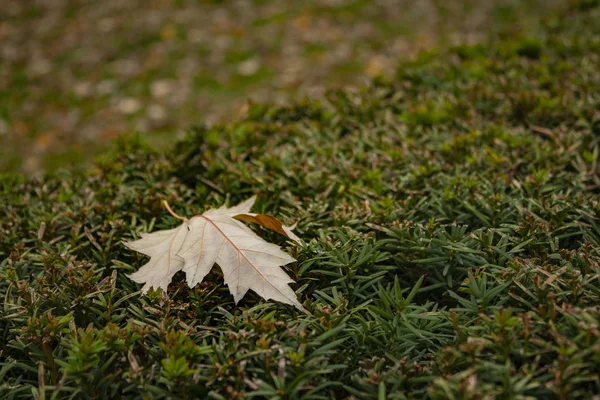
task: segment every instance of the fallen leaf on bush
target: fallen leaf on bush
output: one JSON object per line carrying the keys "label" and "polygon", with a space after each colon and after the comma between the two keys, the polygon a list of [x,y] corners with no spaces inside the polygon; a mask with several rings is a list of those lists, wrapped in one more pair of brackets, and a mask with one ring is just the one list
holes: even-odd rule
{"label": "fallen leaf on bush", "polygon": [[182,225],[174,229],[145,234],[139,240],[125,243],[127,247],[151,257],[150,261],[129,277],[139,283],[144,283],[142,290],[144,294],[152,287],[166,289],[174,274],[182,269],[186,274],[186,281],[191,288],[202,281],[216,263],[222,270],[225,281],[234,297],[236,304],[250,288],[265,299],[273,299],[303,309],[294,292],[287,284],[294,282],[280,267],[296,260],[275,245],[267,242],[257,235],[238,219],[255,223],[280,233],[293,240],[299,241],[298,237],[291,232],[292,227],[286,227],[277,219],[269,215],[249,213],[256,197],[253,197],[233,207],[224,207],[209,210],[188,220],[178,216],[166,205],[171,214],[184,221]]}
{"label": "fallen leaf on bush", "polygon": [[150,261],[128,277],[138,283],[143,284],[142,292],[145,293],[152,287],[156,289],[161,288],[166,292],[169,283],[176,272],[182,270],[184,263],[182,258],[176,254],[180,248],[188,232],[188,222],[184,221],[178,228],[160,231],[148,234],[141,234],[142,238],[136,241],[123,243],[129,248],[143,254],[151,257]]}

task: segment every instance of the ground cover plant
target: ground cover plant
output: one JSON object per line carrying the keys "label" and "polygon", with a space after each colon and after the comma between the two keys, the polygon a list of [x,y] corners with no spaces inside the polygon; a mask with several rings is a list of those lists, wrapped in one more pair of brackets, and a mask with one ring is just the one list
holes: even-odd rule
{"label": "ground cover plant", "polygon": [[[584,0],[546,21],[543,36],[510,36],[486,45],[459,47],[445,54],[428,53],[399,67],[396,77],[357,92],[333,91],[324,102],[305,100],[288,107],[253,105],[245,119],[235,124],[195,128],[168,153],[153,152],[138,138],[119,140],[114,154],[100,158],[89,173],[58,172],[32,179],[6,174],[0,178],[0,294],[3,300],[0,318],[0,395],[4,398],[255,398],[304,399],[509,398],[588,399],[600,393],[600,218],[598,161],[600,126],[600,16],[599,2]],[[175,228],[182,223],[164,211],[161,202],[167,200],[179,215],[191,215],[226,204],[233,205],[257,194],[256,212],[277,215],[287,226],[298,221],[296,231],[303,243],[286,242],[279,234],[253,226],[266,240],[280,245],[297,261],[285,267],[301,304],[310,314],[248,293],[236,306],[217,268],[191,291],[181,271],[174,276],[167,299],[154,290],[140,297],[141,286],[126,277],[149,260],[122,245],[143,233]]]}

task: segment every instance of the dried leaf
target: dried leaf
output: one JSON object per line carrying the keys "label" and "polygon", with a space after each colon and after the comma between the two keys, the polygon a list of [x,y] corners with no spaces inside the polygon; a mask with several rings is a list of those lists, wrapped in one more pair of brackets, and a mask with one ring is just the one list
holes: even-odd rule
{"label": "dried leaf", "polygon": [[182,258],[176,254],[180,248],[188,232],[188,222],[186,221],[177,228],[169,230],[160,231],[149,234],[141,234],[142,238],[136,241],[123,243],[129,248],[136,251],[151,257],[150,261],[128,277],[138,283],[145,283],[141,292],[146,293],[152,286],[156,289],[160,287],[166,292],[168,285],[175,273],[183,269],[184,263]]}
{"label": "dried leaf", "polygon": [[242,221],[255,223],[264,227],[264,228],[272,230],[297,242],[300,242],[300,238],[292,232],[293,227],[287,227],[283,225],[281,221],[274,217],[266,214],[245,213],[235,215],[234,218]]}
{"label": "dried leaf", "polygon": [[303,309],[294,292],[287,284],[294,282],[280,267],[296,260],[276,245],[269,243],[257,235],[238,219],[256,223],[283,234],[291,239],[300,241],[298,237],[291,232],[291,228],[283,226],[276,218],[267,215],[249,213],[256,197],[253,197],[231,208],[223,207],[209,210],[186,221],[178,228],[144,235],[137,241],[125,243],[130,248],[150,256],[151,260],[138,271],[128,277],[139,283],[144,283],[143,292],[147,292],[150,287],[161,287],[165,291],[174,274],[181,269],[185,272],[188,285],[192,288],[203,280],[215,264],[219,265],[223,273],[225,281],[234,297],[236,303],[251,289],[264,298],[276,300]]}

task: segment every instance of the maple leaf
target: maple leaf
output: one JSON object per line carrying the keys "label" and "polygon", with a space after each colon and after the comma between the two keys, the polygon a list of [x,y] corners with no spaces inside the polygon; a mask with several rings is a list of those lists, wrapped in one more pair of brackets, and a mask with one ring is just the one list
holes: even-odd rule
{"label": "maple leaf", "polygon": [[144,283],[143,294],[151,287],[161,287],[165,291],[174,274],[181,270],[185,271],[187,284],[192,288],[203,280],[216,263],[223,272],[225,282],[233,296],[236,303],[251,289],[265,299],[272,299],[303,309],[294,292],[287,284],[295,282],[280,268],[296,260],[286,253],[278,246],[267,242],[257,235],[238,219],[256,223],[280,233],[291,239],[299,241],[298,237],[291,232],[292,227],[287,227],[274,217],[264,214],[249,213],[257,197],[253,197],[235,206],[211,209],[201,215],[197,215],[189,220],[178,216],[165,204],[169,211],[178,218],[185,221],[179,228],[144,235],[137,241],[125,243],[127,247],[150,256],[151,260],[136,272],[128,277],[139,283]]}
{"label": "maple leaf", "polygon": [[134,273],[127,276],[138,283],[144,283],[142,293],[148,292],[150,288],[154,287],[155,289],[162,288],[165,293],[169,283],[176,272],[182,270],[184,263],[183,259],[175,253],[180,249],[180,248],[188,232],[188,222],[184,221],[178,228],[160,231],[148,234],[141,234],[142,238],[136,241],[124,243],[126,247],[151,257],[150,261],[144,265]]}

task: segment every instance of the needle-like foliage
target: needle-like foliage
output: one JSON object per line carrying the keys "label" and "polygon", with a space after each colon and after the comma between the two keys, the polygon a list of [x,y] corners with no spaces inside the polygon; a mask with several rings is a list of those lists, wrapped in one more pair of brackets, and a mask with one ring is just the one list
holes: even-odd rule
{"label": "needle-like foliage", "polygon": [[[511,399],[589,399],[600,394],[600,165],[600,9],[594,1],[572,1],[567,11],[547,21],[545,31],[534,37],[506,37],[493,43],[459,47],[443,54],[427,54],[400,66],[394,80],[377,82],[360,92],[332,92],[322,104],[308,100],[284,107],[253,105],[244,119],[230,125],[194,129],[173,151],[156,155],[137,140],[121,140],[114,155],[98,160],[93,170],[81,176],[61,172],[41,178],[0,177],[0,398],[41,398],[157,398],[390,399],[426,398]],[[174,229],[182,223],[164,213],[160,202],[167,199],[183,215],[241,201],[257,193],[255,212],[276,214],[286,225],[297,221],[302,244],[289,245],[279,234],[257,226],[256,232],[267,241],[278,244],[296,260],[284,268],[295,284],[290,286],[308,314],[248,293],[236,306],[217,268],[190,291],[183,271],[175,272],[167,293],[151,290],[140,298],[139,285],[127,277],[148,262],[148,257],[125,249],[120,241],[137,239],[141,233]]]}

